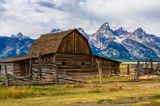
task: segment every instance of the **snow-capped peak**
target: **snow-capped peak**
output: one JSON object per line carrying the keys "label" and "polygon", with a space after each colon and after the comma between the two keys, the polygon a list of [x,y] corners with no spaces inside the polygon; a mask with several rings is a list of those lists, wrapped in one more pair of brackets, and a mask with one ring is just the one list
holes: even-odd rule
{"label": "snow-capped peak", "polygon": [[17,35],[17,37],[23,37],[23,35],[20,31]]}
{"label": "snow-capped peak", "polygon": [[130,33],[123,28],[121,26],[119,29],[115,30],[114,29],[114,34],[118,36],[122,35],[126,35]]}
{"label": "snow-capped peak", "polygon": [[121,27],[116,30],[123,31],[127,31],[123,28]]}
{"label": "snow-capped peak", "polygon": [[54,33],[62,32],[64,30],[53,28],[55,29],[53,29],[49,32]]}
{"label": "snow-capped peak", "polygon": [[75,28],[87,39],[89,39],[89,35],[81,28]]}
{"label": "snow-capped peak", "polygon": [[15,35],[13,34],[10,36],[13,38],[19,38],[17,39],[22,40],[29,37],[25,36],[20,32]]}
{"label": "snow-capped peak", "polygon": [[[98,37],[102,37],[102,36],[105,37],[107,39],[113,40],[114,39],[114,31],[112,30],[107,22],[103,24],[102,26],[97,30],[97,32],[95,33],[92,36],[94,36],[95,37],[94,39],[96,38],[97,39]],[[96,37],[97,37],[97,38]]]}
{"label": "snow-capped peak", "polygon": [[142,28],[138,28],[132,33],[135,35],[147,34],[145,32]]}
{"label": "snow-capped peak", "polygon": [[111,30],[111,29],[108,22],[104,23],[100,28],[100,29],[107,30]]}

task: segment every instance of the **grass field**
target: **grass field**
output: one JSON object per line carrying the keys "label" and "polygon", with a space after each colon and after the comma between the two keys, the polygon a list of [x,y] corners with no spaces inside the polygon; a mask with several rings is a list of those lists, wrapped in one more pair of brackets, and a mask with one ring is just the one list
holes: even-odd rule
{"label": "grass field", "polygon": [[[122,64],[120,67],[121,71],[121,75],[123,75],[123,77],[119,77],[115,76],[114,77],[102,78],[102,84],[99,84],[99,78],[95,77],[92,77],[86,81],[90,83],[84,84],[66,84],[57,86],[55,85],[43,85],[38,86],[38,85],[34,86],[29,85],[13,86],[10,87],[0,86],[0,106],[116,106],[114,105],[129,106],[160,106],[160,79],[152,79],[140,78],[140,82],[134,82],[134,78],[132,74],[134,71],[135,66],[134,65],[130,65],[130,76],[128,76],[126,72],[127,68],[127,64]],[[5,79],[0,79],[0,80],[4,80]],[[147,78],[149,78],[148,75]]]}
{"label": "grass field", "polygon": [[[95,83],[89,84],[68,84],[56,86],[57,85],[33,86],[26,86],[26,85],[7,87],[9,88],[2,86],[0,88],[0,106],[59,106],[63,105],[68,106],[95,106],[99,105],[102,106],[107,105],[105,106],[116,105],[134,105],[132,106],[138,105],[159,106],[160,104],[160,81],[158,80],[145,80],[137,82],[127,82],[131,79],[121,79],[113,78],[115,79],[107,78],[103,79],[103,84],[100,84],[96,83],[97,78],[93,79],[92,77],[91,81],[95,81]],[[109,82],[112,80],[117,80],[114,82]],[[125,81],[123,82],[120,81]]]}

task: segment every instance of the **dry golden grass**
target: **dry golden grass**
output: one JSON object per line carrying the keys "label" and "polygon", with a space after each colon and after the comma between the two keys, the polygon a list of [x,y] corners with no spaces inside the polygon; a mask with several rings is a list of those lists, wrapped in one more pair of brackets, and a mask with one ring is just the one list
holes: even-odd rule
{"label": "dry golden grass", "polygon": [[151,81],[130,82],[109,82],[106,84],[97,84],[99,83],[91,84],[68,84],[56,86],[57,85],[36,86],[16,86],[7,88],[5,87],[1,87],[0,90],[0,106],[40,106],[69,105],[77,105],[118,105],[122,104],[129,105],[144,105],[148,104],[150,105],[154,104],[155,105],[159,105],[160,103],[160,81],[158,80],[149,80]]}
{"label": "dry golden grass", "polygon": [[[128,76],[126,75],[127,65],[122,63],[121,68],[121,75],[125,75],[122,77],[114,77],[102,78],[102,84],[98,83],[99,79],[95,77],[87,80],[91,83],[83,84],[68,84],[56,86],[57,85],[31,86],[26,86],[26,85],[7,87],[1,86],[0,89],[0,106],[65,106],[63,105],[72,106],[87,106],[85,105],[91,106],[95,106],[99,105],[104,106],[104,105],[108,106],[123,105],[129,105],[133,106],[137,105],[142,106],[146,105],[150,106],[159,106],[160,104],[160,80],[158,79],[152,79],[147,76],[144,77],[145,80],[141,80],[138,82],[134,82],[133,80],[133,76]],[[131,66],[130,71],[132,73],[134,72],[134,68],[135,67]],[[147,81],[146,78],[150,78]]]}

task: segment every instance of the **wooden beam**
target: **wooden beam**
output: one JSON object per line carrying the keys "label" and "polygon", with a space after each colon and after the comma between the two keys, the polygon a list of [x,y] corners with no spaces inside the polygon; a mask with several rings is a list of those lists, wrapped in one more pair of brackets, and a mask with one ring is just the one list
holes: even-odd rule
{"label": "wooden beam", "polygon": [[5,85],[8,86],[9,86],[9,79],[7,69],[7,65],[5,65],[5,78],[6,76]]}
{"label": "wooden beam", "polygon": [[151,59],[150,58],[151,70],[153,73],[153,60]]}
{"label": "wooden beam", "polygon": [[1,73],[2,67],[0,64],[0,76],[1,78]]}
{"label": "wooden beam", "polygon": [[59,74],[56,68],[55,71],[55,84],[58,85],[59,85]]}
{"label": "wooden beam", "polygon": [[41,61],[41,52],[38,57],[38,67],[40,80],[42,77],[42,68],[41,64],[42,66]]}
{"label": "wooden beam", "polygon": [[139,77],[138,79],[139,75],[140,63],[138,59],[136,66],[135,73],[135,81],[138,81],[139,79]]}
{"label": "wooden beam", "polygon": [[30,56],[29,69],[29,78],[31,81],[33,76],[32,67],[32,57],[33,53],[32,52]]}
{"label": "wooden beam", "polygon": [[102,71],[100,65],[100,61],[97,61],[98,70],[99,76],[99,82],[102,83]]}
{"label": "wooden beam", "polygon": [[[59,75],[56,64],[55,65],[54,69],[55,67],[55,84],[58,85],[59,85]],[[56,63],[56,57],[54,53],[53,62]]]}
{"label": "wooden beam", "polygon": [[53,63],[55,63],[56,62],[55,55],[54,53],[53,58]]}
{"label": "wooden beam", "polygon": [[131,74],[130,73],[130,66],[131,65],[127,64],[127,75]]}

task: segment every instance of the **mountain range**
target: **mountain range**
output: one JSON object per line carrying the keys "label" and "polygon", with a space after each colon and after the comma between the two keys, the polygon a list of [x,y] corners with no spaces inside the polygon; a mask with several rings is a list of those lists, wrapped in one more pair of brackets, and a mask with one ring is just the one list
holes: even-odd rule
{"label": "mountain range", "polygon": [[[119,28],[115,30],[114,30],[110,27],[108,23],[104,23],[99,29],[92,34],[88,34],[81,28],[77,28],[77,29],[88,40],[93,53],[96,55],[114,59],[117,59],[123,61],[129,61],[134,60],[132,61],[139,59],[139,60],[150,59],[158,59],[160,56],[160,37],[159,37],[155,35],[146,33],[142,28],[137,28],[135,31],[131,32],[128,31],[123,28]],[[29,49],[30,49],[31,45],[34,40],[26,36],[25,36],[20,32],[16,35],[11,35],[11,37],[0,36],[0,58],[4,58],[21,55],[27,54]],[[58,29],[52,29],[50,32],[54,33],[61,32],[64,30]]]}
{"label": "mountain range", "polygon": [[96,32],[89,36],[89,41],[92,48],[95,52],[94,53],[98,55],[115,59],[123,60],[127,61],[128,60],[138,60],[136,59],[142,60],[147,59],[157,59],[159,56],[160,58],[160,37],[159,37],[155,35],[146,33],[142,28],[138,28],[134,31],[133,32],[129,32],[123,28],[120,28],[115,30],[111,29],[108,23],[104,23]]}
{"label": "mountain range", "polygon": [[33,41],[34,40],[30,38],[26,36],[25,36],[20,32],[16,35],[11,35],[11,37],[4,36],[0,36],[0,58],[4,58],[18,56],[27,54],[29,49],[30,49],[31,45]]}

